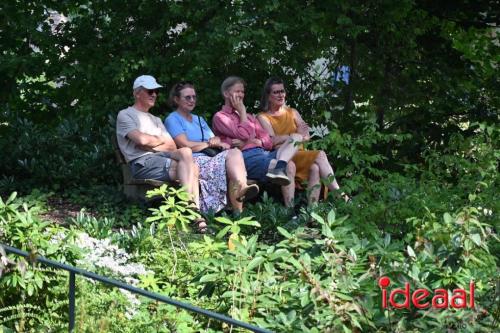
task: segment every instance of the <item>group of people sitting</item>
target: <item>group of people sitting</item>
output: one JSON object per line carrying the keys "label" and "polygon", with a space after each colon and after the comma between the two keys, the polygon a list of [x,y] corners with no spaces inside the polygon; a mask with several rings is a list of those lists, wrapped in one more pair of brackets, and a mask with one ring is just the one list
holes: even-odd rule
{"label": "group of people sitting", "polygon": [[[295,109],[286,106],[286,93],[284,82],[278,78],[270,78],[265,83],[260,104],[261,113],[256,116],[248,113],[244,101],[246,83],[242,78],[234,76],[227,77],[220,86],[225,105],[213,116],[212,129],[205,119],[193,113],[197,100],[195,86],[189,82],[179,82],[170,89],[169,102],[174,111],[163,121],[149,112],[156,102],[161,86],[153,76],[142,75],[135,80],[133,86],[134,104],[118,113],[116,127],[116,134],[119,147],[130,167],[134,178],[179,182],[191,196],[193,202],[202,213],[221,211],[229,201],[234,212],[243,211],[243,202],[259,194],[259,185],[246,183],[249,178],[260,183],[272,183],[281,187],[284,203],[288,208],[294,204],[295,180],[299,183],[307,182],[309,204],[317,202],[320,194],[320,179],[329,179],[328,189],[332,191],[340,189],[325,152],[302,150],[301,143],[310,139],[308,126]],[[198,232],[207,232],[206,221],[202,217],[195,222]]]}

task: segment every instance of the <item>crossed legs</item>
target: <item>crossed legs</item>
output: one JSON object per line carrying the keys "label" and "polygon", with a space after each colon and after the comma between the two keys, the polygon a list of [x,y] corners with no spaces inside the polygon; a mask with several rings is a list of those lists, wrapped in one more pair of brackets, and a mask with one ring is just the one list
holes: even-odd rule
{"label": "crossed legs", "polygon": [[302,137],[298,134],[295,133],[290,135],[291,139],[286,141],[278,148],[276,158],[272,160],[269,166],[269,169],[273,169],[276,166],[277,160],[281,160],[289,162],[298,151],[298,147],[297,143],[301,141]]}

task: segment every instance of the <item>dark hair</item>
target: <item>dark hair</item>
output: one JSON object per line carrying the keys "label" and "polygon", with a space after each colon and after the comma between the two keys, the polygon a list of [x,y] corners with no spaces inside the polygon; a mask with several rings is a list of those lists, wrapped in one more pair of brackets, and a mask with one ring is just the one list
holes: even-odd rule
{"label": "dark hair", "polygon": [[270,77],[265,83],[263,88],[260,102],[260,106],[259,106],[262,111],[268,111],[269,107],[269,96],[271,92],[271,89],[272,85],[279,84],[283,84],[284,86],[284,82],[281,78],[277,77]]}
{"label": "dark hair", "polygon": [[179,97],[180,99],[181,95],[180,93],[183,89],[188,88],[190,88],[195,89],[194,85],[192,82],[186,81],[182,81],[180,82],[175,84],[171,89],[169,93],[169,95],[168,104],[174,109],[178,107],[178,105],[175,101],[175,97]]}
{"label": "dark hair", "polygon": [[236,84],[240,83],[243,84],[244,87],[246,87],[246,83],[241,77],[235,76],[230,76],[226,78],[221,85],[221,93],[224,97],[224,92],[228,90],[233,86]]}

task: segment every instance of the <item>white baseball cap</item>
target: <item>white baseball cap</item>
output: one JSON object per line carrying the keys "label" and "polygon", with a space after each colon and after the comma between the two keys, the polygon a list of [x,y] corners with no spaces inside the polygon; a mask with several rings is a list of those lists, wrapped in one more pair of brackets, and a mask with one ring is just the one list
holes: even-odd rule
{"label": "white baseball cap", "polygon": [[142,75],[138,77],[137,77],[134,82],[133,87],[134,90],[140,87],[143,87],[147,89],[155,89],[164,87],[160,85],[159,85],[154,77],[149,75]]}

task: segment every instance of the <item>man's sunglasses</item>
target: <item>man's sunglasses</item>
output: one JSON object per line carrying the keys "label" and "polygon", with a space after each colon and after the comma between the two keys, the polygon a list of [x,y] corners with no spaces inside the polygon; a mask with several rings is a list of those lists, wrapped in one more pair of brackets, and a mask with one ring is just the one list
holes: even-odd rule
{"label": "man's sunglasses", "polygon": [[154,92],[157,96],[158,95],[160,91],[159,89],[145,89],[145,91],[146,91],[148,95],[153,95]]}

